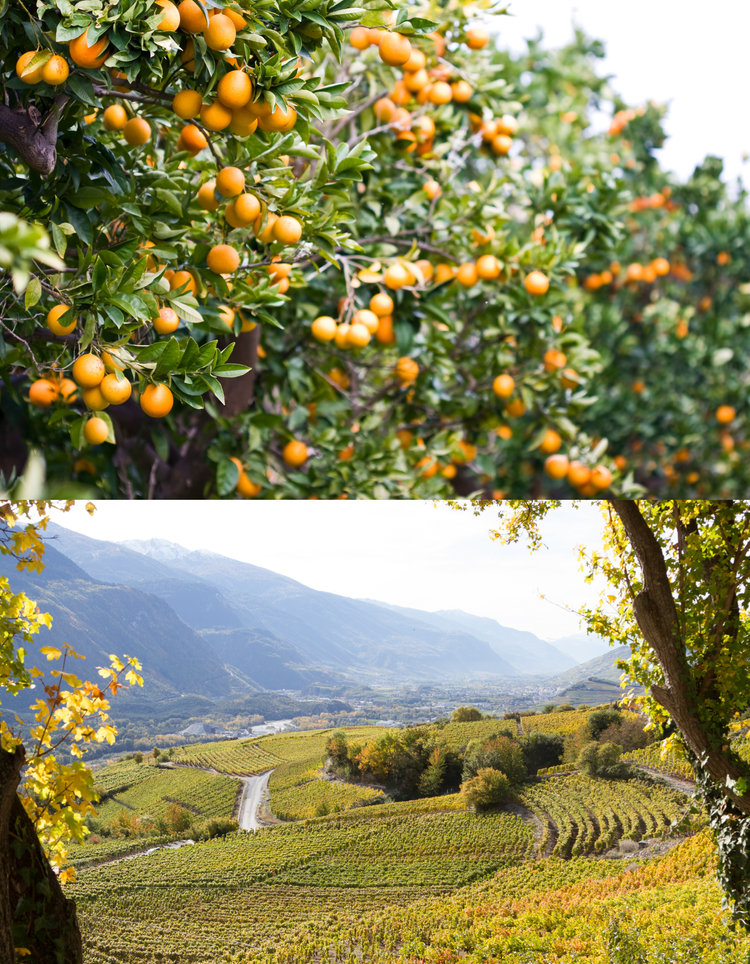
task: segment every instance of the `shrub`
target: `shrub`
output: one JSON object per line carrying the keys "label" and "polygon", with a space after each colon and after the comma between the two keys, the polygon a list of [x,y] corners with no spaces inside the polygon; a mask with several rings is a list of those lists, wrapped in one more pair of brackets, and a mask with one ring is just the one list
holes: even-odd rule
{"label": "shrub", "polygon": [[526,776],[526,769],[520,745],[505,735],[497,735],[481,741],[473,741],[467,748],[464,764],[464,770],[463,774],[465,779],[477,775],[482,769],[489,768],[503,772],[511,784],[515,785],[523,781]]}
{"label": "shrub", "polygon": [[458,707],[453,713],[451,718],[452,722],[472,722],[481,720],[483,717],[482,713],[475,707]]}
{"label": "shrub", "polygon": [[510,782],[503,772],[488,767],[482,769],[474,776],[464,781],[461,787],[461,792],[467,806],[479,813],[495,809],[504,803],[510,792]]}
{"label": "shrub", "polygon": [[593,740],[583,748],[578,759],[578,765],[588,776],[615,779],[628,777],[631,773],[631,769],[627,764],[620,762],[622,748],[614,743],[599,743]]}
{"label": "shrub", "polygon": [[558,734],[548,734],[535,732],[522,739],[520,744],[524,762],[528,773],[534,775],[541,769],[559,765],[562,761],[564,746],[564,737]]}

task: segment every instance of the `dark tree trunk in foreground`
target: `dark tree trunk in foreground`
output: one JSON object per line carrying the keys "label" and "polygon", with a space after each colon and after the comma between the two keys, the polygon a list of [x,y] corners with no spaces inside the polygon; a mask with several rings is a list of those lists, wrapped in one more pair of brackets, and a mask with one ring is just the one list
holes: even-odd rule
{"label": "dark tree trunk in foreground", "polygon": [[20,748],[13,754],[0,750],[0,963],[13,964],[15,958],[14,947],[25,947],[31,954],[18,960],[38,964],[79,964],[82,960],[82,943],[73,901],[66,898],[41,846],[35,830],[18,797],[17,790],[24,761],[24,751]]}

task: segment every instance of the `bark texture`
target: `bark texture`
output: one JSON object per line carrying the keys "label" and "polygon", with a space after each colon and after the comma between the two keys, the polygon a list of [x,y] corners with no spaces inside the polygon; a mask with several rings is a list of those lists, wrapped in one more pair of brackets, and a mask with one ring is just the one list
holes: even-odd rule
{"label": "bark texture", "polygon": [[57,142],[59,114],[67,98],[62,94],[56,101],[49,114],[44,119],[37,108],[32,105],[27,108],[11,108],[4,104],[0,104],[0,141],[12,147],[26,165],[32,170],[44,176],[48,175],[54,170],[57,160],[56,146]]}
{"label": "bark texture", "polygon": [[0,751],[0,961],[4,964],[13,964],[15,959],[14,946],[26,947],[31,955],[23,959],[39,964],[82,964],[82,942],[73,901],[65,897],[55,874],[46,858],[33,825],[16,794],[25,757],[20,747],[14,754]]}

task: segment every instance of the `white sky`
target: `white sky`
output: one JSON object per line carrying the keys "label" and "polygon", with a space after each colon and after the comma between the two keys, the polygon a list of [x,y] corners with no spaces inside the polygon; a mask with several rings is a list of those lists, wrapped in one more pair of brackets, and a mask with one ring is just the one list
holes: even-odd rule
{"label": "white sky", "polygon": [[578,617],[560,607],[592,603],[597,596],[578,570],[578,545],[599,545],[600,521],[599,509],[587,503],[576,509],[566,504],[546,520],[543,531],[548,548],[532,556],[524,546],[503,547],[487,534],[498,519],[496,510],[479,517],[430,502],[402,501],[126,502],[98,502],[96,514],[90,518],[81,502],[67,515],[55,513],[55,521],[91,537],[110,541],[161,538],[195,549],[206,549],[287,575],[313,588],[427,610],[457,609],[497,619],[501,624],[527,630],[549,640],[580,631]]}
{"label": "white sky", "polygon": [[573,38],[572,22],[583,28],[587,35],[605,42],[608,57],[598,63],[598,73],[613,75],[613,87],[633,106],[652,100],[669,105],[665,128],[670,137],[660,155],[662,166],[685,178],[708,153],[725,158],[725,178],[731,183],[744,172],[746,183],[748,168],[742,163],[742,154],[750,149],[750,130],[747,123],[747,43],[750,32],[750,4],[736,0],[718,0],[709,7],[683,0],[628,0],[627,4],[610,0],[509,0],[511,16],[499,17],[500,39],[515,51],[523,50],[523,38],[535,36],[539,27],[543,28],[546,46],[560,46]]}

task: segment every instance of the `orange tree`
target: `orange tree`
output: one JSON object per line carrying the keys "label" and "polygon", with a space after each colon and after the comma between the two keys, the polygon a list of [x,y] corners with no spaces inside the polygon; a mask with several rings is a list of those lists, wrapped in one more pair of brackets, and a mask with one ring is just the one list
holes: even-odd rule
{"label": "orange tree", "polygon": [[[582,37],[558,54],[532,44],[527,55],[512,57],[489,35],[491,0],[468,9],[456,0],[384,9],[384,2],[245,2],[138,0],[128,6],[97,0],[81,11],[69,2],[36,2],[7,8],[2,41],[8,104],[0,107],[1,203],[8,211],[46,229],[65,268],[46,262],[8,275],[2,291],[4,473],[10,485],[32,445],[45,452],[49,492],[119,496],[404,497],[458,493],[631,492],[668,483],[663,466],[652,468],[654,444],[666,459],[686,439],[650,394],[633,395],[631,367],[642,362],[665,397],[674,357],[659,347],[646,362],[625,302],[647,298],[652,312],[671,312],[662,270],[657,282],[617,282],[616,258],[672,256],[667,272],[690,270],[655,228],[634,233],[632,204],[661,179],[652,151],[659,135],[658,111],[628,112],[592,67],[598,48]],[[707,358],[722,360],[722,333],[707,331],[703,349],[680,372],[705,388]],[[628,129],[627,146],[588,125],[598,109]],[[732,488],[742,471],[722,440],[716,476]],[[712,398],[692,406],[702,419]],[[692,335],[677,342],[689,353]]]}
{"label": "orange tree", "polygon": [[[84,840],[87,816],[94,813],[95,793],[93,775],[82,759],[90,743],[115,742],[116,729],[109,720],[109,699],[119,688],[143,684],[136,658],[110,656],[110,666],[99,668],[96,682],[79,678],[73,661],[80,658],[68,643],[61,648],[36,645],[35,635],[52,621],[23,593],[13,593],[5,576],[0,581],[0,693],[17,696],[36,687],[37,695],[26,720],[16,713],[0,722],[0,955],[3,961],[32,960],[41,964],[65,964],[81,961],[81,940],[73,902],[64,896],[60,883],[73,878],[73,869],[67,865],[68,844]],[[18,569],[43,570],[43,535],[53,504],[47,501],[4,501],[0,501],[0,553],[15,556]],[[55,507],[69,510],[70,503]]]}

